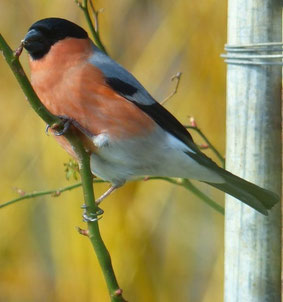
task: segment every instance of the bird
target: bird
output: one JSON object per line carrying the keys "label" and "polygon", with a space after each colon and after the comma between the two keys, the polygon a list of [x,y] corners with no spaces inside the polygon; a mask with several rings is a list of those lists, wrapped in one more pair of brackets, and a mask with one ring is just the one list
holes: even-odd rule
{"label": "bird", "polygon": [[[236,198],[264,215],[268,215],[268,211],[280,200],[278,195],[243,179],[220,167],[200,150],[187,130],[178,120],[153,98],[150,94],[134,76],[95,45],[83,28],[72,22],[61,18],[46,18],[33,23],[21,43],[28,53],[32,86],[43,104],[51,113],[59,117],[69,126],[73,129],[81,140],[85,148],[90,154],[90,166],[93,174],[111,183],[112,187],[96,200],[98,204],[107,196],[127,181],[140,176],[158,176],[184,178],[198,180],[208,184]],[[76,157],[72,147],[61,132],[53,130],[56,139],[69,154]]]}

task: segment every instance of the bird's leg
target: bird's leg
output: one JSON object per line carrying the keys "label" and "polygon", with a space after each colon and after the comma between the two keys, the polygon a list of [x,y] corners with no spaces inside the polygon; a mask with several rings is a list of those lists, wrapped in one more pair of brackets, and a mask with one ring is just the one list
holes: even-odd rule
{"label": "bird's leg", "polygon": [[120,185],[112,185],[110,188],[97,199],[96,199],[95,203],[98,205],[107,197],[112,193],[118,188],[122,186]]}

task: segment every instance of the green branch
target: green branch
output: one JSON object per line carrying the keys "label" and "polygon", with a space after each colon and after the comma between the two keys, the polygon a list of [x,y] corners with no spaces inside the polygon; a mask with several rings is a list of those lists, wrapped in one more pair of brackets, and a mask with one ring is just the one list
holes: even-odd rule
{"label": "green branch", "polygon": [[87,216],[93,219],[87,221],[88,227],[88,236],[92,244],[98,259],[99,263],[104,275],[110,296],[112,302],[121,302],[125,301],[122,296],[122,291],[119,287],[113,268],[110,255],[101,237],[99,229],[98,220],[98,216],[101,211],[95,202],[93,188],[93,176],[91,172],[90,165],[90,158],[88,153],[86,153],[84,149],[79,147],[80,148],[75,148],[76,154],[79,155],[80,161],[80,165],[79,165],[84,195],[85,207],[86,212]]}
{"label": "green branch", "polygon": [[[32,107],[47,124],[52,126],[57,125],[61,125],[61,120],[57,117],[53,115],[43,106],[33,89],[18,59],[22,49],[17,50],[16,55],[11,49],[0,33],[0,49],[3,53],[5,59],[13,72]],[[97,220],[88,222],[89,237],[95,251],[106,281],[110,296],[112,302],[125,301],[122,296],[122,292],[118,285],[111,262],[110,256],[105,246],[100,234]],[[79,163],[81,177],[86,208],[86,212],[89,217],[97,217],[100,210],[95,203],[93,189],[92,176],[90,168],[90,162],[89,155],[85,150],[79,139],[73,134],[71,130],[68,130],[64,135],[72,146],[77,156]]]}

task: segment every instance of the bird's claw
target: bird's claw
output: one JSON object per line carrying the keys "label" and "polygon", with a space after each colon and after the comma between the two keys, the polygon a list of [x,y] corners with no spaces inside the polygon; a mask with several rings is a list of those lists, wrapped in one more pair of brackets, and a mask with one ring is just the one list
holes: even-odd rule
{"label": "bird's claw", "polygon": [[59,131],[55,130],[57,131],[54,132],[55,136],[60,136],[65,134],[68,130],[71,124],[71,120],[69,119],[63,118],[62,121],[63,125],[63,129]]}
{"label": "bird's claw", "polygon": [[82,216],[83,216],[83,222],[89,223],[90,222],[94,222],[99,220],[103,217],[101,216],[97,216],[97,214],[94,214],[92,213],[88,215],[85,211]]}
{"label": "bird's claw", "polygon": [[[60,117],[62,121],[61,122],[61,123],[53,125],[52,126],[48,124],[46,127],[45,131],[47,135],[50,128],[53,130],[54,130],[54,134],[55,136],[59,136],[63,135],[67,132],[69,128],[72,123],[72,120],[70,118],[64,117]],[[55,130],[60,126],[62,126],[63,124],[63,129],[61,130]]]}
{"label": "bird's claw", "polygon": [[51,126],[48,124],[47,123],[45,130],[46,135],[50,135],[49,134],[48,132]]}
{"label": "bird's claw", "polygon": [[97,211],[95,212],[97,213],[93,213],[87,214],[86,208],[87,210],[88,206],[87,206],[85,204],[80,207],[84,209],[83,216],[82,214],[83,218],[83,221],[89,223],[87,222],[92,222],[97,221],[103,217],[101,215],[105,212],[101,209],[99,207]]}

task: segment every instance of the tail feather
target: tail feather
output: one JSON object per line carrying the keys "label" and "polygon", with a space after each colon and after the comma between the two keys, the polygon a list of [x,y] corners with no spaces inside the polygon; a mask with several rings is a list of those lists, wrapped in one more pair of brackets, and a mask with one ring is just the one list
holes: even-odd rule
{"label": "tail feather", "polygon": [[268,210],[270,209],[280,200],[278,195],[266,189],[264,189],[237,176],[219,167],[218,166],[219,170],[217,171],[224,179],[226,183],[216,183],[206,182],[210,185],[219,189],[240,200],[251,207],[263,214],[268,215]]}
{"label": "tail feather", "polygon": [[268,216],[268,210],[272,208],[280,199],[278,195],[266,189],[264,189],[237,176],[231,173],[220,167],[208,157],[204,154],[199,151],[197,152],[187,152],[188,155],[199,163],[207,168],[209,168],[223,178],[225,182],[223,183],[219,183],[205,182],[212,186],[217,188],[233,196],[263,214]]}

